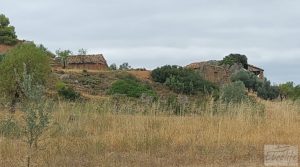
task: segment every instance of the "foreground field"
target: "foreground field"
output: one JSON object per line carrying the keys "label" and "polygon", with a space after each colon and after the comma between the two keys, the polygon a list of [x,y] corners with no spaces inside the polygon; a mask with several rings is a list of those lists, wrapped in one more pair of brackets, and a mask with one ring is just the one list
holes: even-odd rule
{"label": "foreground field", "polygon": [[[92,105],[88,108],[74,104],[66,103],[62,103],[57,106],[57,110],[53,114],[53,123],[50,130],[43,136],[44,140],[40,141],[39,148],[34,154],[32,162],[34,166],[137,166],[258,166],[263,166],[263,146],[266,144],[279,144],[300,145],[300,132],[299,134],[300,121],[299,106],[288,102],[263,102],[266,106],[266,116],[250,116],[242,112],[250,110],[241,105],[239,108],[240,113],[234,116],[224,115],[213,116],[208,114],[202,115],[177,116],[146,114],[127,114],[123,113],[115,114],[108,112],[100,112],[97,108],[96,104]],[[0,139],[0,166],[25,166],[26,162],[26,153],[27,149],[25,144],[21,138],[14,139],[2,137]],[[22,118],[22,113],[17,112],[14,117],[18,120]],[[7,113],[1,112],[1,119],[7,118]]]}

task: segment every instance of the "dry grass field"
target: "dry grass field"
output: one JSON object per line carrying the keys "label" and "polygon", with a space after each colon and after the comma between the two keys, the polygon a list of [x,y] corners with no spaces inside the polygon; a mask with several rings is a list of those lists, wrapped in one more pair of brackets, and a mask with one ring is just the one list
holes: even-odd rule
{"label": "dry grass field", "polygon": [[[90,167],[95,166],[189,166],[263,166],[263,145],[268,144],[281,144],[300,145],[300,135],[299,131],[300,121],[299,106],[290,102],[263,102],[266,107],[266,116],[250,116],[246,114],[251,108],[242,105],[231,109],[237,110],[237,114],[211,115],[212,114],[179,116],[163,114],[143,114],[139,113],[133,114],[105,112],[110,108],[98,108],[97,102],[91,102],[87,105],[63,102],[54,106],[55,110],[53,113],[52,124],[39,143],[39,149],[34,152],[32,162],[33,166],[51,166],[55,167],[82,166]],[[7,167],[26,166],[26,145],[22,138],[14,138],[0,137],[0,166]],[[21,120],[23,114],[19,112],[13,115],[16,120]],[[1,112],[1,121],[9,115],[5,112]]]}

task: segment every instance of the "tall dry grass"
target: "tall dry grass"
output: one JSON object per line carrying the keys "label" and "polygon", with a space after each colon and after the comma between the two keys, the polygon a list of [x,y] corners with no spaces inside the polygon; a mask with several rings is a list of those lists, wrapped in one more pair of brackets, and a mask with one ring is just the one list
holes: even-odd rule
{"label": "tall dry grass", "polygon": [[[62,102],[53,107],[57,108],[53,115],[53,122],[51,131],[46,132],[45,139],[40,142],[41,148],[35,153],[33,161],[35,166],[161,166],[263,166],[263,145],[268,144],[279,144],[300,145],[300,117],[299,113],[300,105],[289,102],[268,102],[262,101],[266,109],[265,115],[258,115],[248,114],[256,107],[245,104],[233,107],[229,106],[228,110],[235,111],[234,114],[225,114],[213,115],[211,111],[204,114],[188,114],[184,116],[175,116],[174,114],[158,113],[155,105],[141,107],[142,112],[116,112],[114,107],[105,102],[71,103]],[[14,138],[0,137],[0,166],[24,166],[25,161],[26,147],[21,138]],[[14,116],[16,120],[21,120],[22,114],[18,111]],[[128,110],[134,106],[129,103],[124,103],[123,110],[127,105]],[[6,117],[7,113],[1,112],[1,120]],[[205,107],[208,111],[213,108],[211,104]],[[145,107],[149,110],[145,115]]]}

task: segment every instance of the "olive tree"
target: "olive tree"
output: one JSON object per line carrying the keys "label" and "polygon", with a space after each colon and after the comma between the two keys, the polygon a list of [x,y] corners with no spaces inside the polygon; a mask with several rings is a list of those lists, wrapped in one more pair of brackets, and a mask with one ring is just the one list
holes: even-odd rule
{"label": "olive tree", "polygon": [[57,56],[60,57],[61,61],[62,65],[63,63],[63,67],[65,70],[67,63],[67,57],[71,55],[73,53],[69,50],[62,50],[60,49],[56,51]]}
{"label": "olive tree", "polygon": [[22,84],[24,79],[23,74],[26,69],[26,73],[32,77],[32,84],[37,85],[45,85],[47,79],[49,74],[50,74],[51,70],[49,62],[49,57],[41,49],[37,47],[33,44],[22,44],[17,46],[13,49],[8,52],[3,60],[0,65],[0,74],[1,72],[0,81],[0,92],[1,96],[6,98],[4,99],[11,103],[10,104],[12,110],[14,111],[14,107],[18,101],[24,98],[27,99],[26,95],[22,89]]}

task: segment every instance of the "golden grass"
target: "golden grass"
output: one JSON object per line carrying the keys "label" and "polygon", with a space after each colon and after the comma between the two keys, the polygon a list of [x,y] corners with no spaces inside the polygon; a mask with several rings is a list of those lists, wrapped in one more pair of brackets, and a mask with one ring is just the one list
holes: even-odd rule
{"label": "golden grass", "polygon": [[[116,114],[97,111],[93,108],[85,110],[77,106],[67,103],[61,103],[54,112],[51,136],[49,132],[45,137],[50,137],[40,143],[41,150],[36,153],[33,160],[35,166],[150,166],[263,166],[263,146],[266,144],[279,144],[300,145],[300,135],[299,131],[300,123],[299,106],[288,102],[263,102],[266,106],[266,117],[261,117],[255,116],[251,117],[247,114],[239,114],[235,116],[222,115],[216,116],[207,115],[199,116],[180,116],[129,114]],[[20,139],[10,139],[1,137],[0,140],[0,166],[24,166],[26,158],[26,144]],[[241,112],[250,110],[242,106],[237,109]],[[16,113],[16,119],[20,119],[22,113]],[[7,114],[1,113],[1,120]]]}

